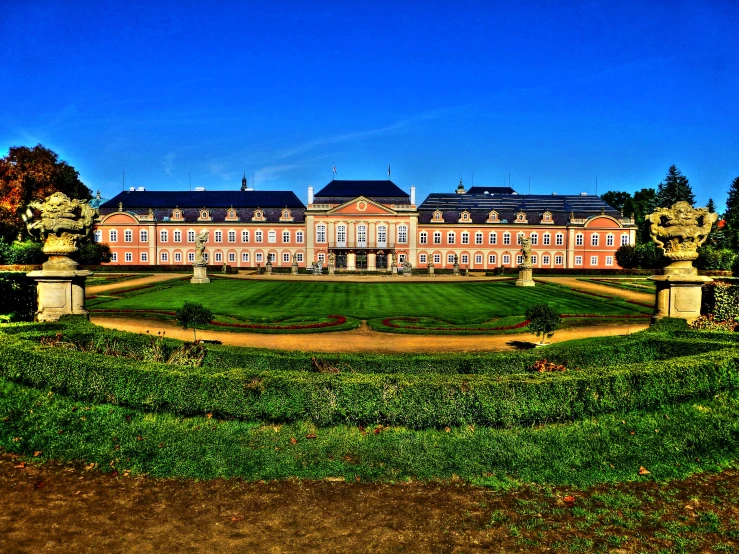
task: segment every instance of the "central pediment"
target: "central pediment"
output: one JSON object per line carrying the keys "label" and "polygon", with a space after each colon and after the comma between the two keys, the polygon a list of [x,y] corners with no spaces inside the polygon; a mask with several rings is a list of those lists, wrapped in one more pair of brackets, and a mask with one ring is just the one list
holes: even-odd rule
{"label": "central pediment", "polygon": [[384,215],[391,214],[395,216],[396,212],[388,207],[373,201],[363,196],[360,196],[356,198],[335,207],[328,211],[329,214],[356,215]]}

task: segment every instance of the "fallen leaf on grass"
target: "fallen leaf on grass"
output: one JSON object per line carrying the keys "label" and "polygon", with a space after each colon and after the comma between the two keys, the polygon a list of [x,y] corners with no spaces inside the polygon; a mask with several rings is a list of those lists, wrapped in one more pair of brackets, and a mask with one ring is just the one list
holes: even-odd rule
{"label": "fallen leaf on grass", "polygon": [[293,445],[297,444],[298,441],[297,440],[295,437],[291,437],[290,441]]}
{"label": "fallen leaf on grass", "polygon": [[563,498],[563,500],[566,505],[570,507],[574,506],[575,501],[575,497],[570,495],[568,495]]}
{"label": "fallen leaf on grass", "polygon": [[638,471],[638,475],[648,475],[652,473],[643,466],[640,466],[639,470]]}
{"label": "fallen leaf on grass", "polygon": [[235,515],[230,518],[231,522],[237,522],[241,521],[245,519],[245,516],[241,515]]}
{"label": "fallen leaf on grass", "polygon": [[35,451],[33,455],[35,457],[37,457],[41,455],[42,453],[42,451]]}
{"label": "fallen leaf on grass", "polygon": [[449,427],[445,427],[445,431],[446,433],[450,433],[451,429]]}
{"label": "fallen leaf on grass", "polygon": [[313,433],[309,434],[307,434],[305,438],[308,439],[316,439],[317,437],[317,435]]}
{"label": "fallen leaf on grass", "polygon": [[211,419],[213,415],[212,413],[207,413],[206,415],[208,419]]}
{"label": "fallen leaf on grass", "polygon": [[84,466],[85,471],[86,470],[90,470],[96,467],[97,464],[93,462],[90,463]]}
{"label": "fallen leaf on grass", "polygon": [[26,467],[26,462],[20,462],[20,463],[14,466],[14,468],[21,469],[27,468]]}

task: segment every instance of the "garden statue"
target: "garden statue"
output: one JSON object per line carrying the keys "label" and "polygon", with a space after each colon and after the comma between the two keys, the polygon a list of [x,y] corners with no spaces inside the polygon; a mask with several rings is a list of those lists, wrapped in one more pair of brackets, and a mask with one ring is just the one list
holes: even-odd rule
{"label": "garden statue", "polygon": [[458,276],[460,275],[459,266],[459,260],[458,256],[454,253],[453,262],[453,274],[454,276]]}
{"label": "garden statue", "polygon": [[330,276],[335,274],[335,254],[334,252],[330,252],[328,258],[328,268]]}
{"label": "garden statue", "polygon": [[205,246],[209,238],[209,233],[207,230],[203,230],[196,235],[195,240],[195,260],[193,264],[193,276],[190,281],[192,284],[205,284],[210,282],[210,280],[207,276],[207,264],[204,253]]}
{"label": "garden statue", "polygon": [[531,240],[520,233],[518,236],[519,243],[521,244],[521,250],[523,257],[523,263],[519,265],[519,278],[516,282],[516,286],[535,286],[532,276],[532,271],[533,265],[531,262]]}
{"label": "garden statue", "polygon": [[291,274],[294,275],[298,275],[298,270],[297,255],[298,254],[294,253],[292,255]]}
{"label": "garden statue", "polygon": [[680,201],[667,208],[660,208],[646,217],[650,224],[650,235],[657,246],[663,248],[665,257],[672,261],[663,269],[662,274],[651,277],[657,288],[653,322],[665,317],[681,318],[691,322],[700,316],[700,310],[703,285],[713,279],[699,276],[693,262],[698,256],[697,249],[705,242],[713,224],[719,216],[705,208],[693,208],[688,202]]}
{"label": "garden statue", "polygon": [[[49,255],[49,259],[42,265],[42,269],[26,274],[37,282],[38,310],[35,318],[40,321],[54,321],[67,314],[87,315],[84,305],[85,289],[85,280],[92,272],[79,269],[79,264],[67,256],[78,250],[77,244],[90,233],[97,211],[84,200],[71,199],[61,192],[55,192],[43,201],[33,201],[27,207],[24,217],[29,233],[44,241],[43,252]],[[34,209],[40,213],[40,219],[34,215]]]}
{"label": "garden statue", "polygon": [[404,261],[402,264],[403,270],[403,276],[411,276],[412,274],[412,268],[413,268],[412,264],[408,261]]}

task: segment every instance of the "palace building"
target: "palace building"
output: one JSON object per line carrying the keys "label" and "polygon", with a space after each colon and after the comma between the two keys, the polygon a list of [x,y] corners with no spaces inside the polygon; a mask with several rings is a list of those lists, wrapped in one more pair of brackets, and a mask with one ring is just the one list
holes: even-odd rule
{"label": "palace building", "polygon": [[409,262],[416,268],[451,269],[456,258],[462,269],[491,270],[500,267],[517,267],[522,261],[518,238],[522,234],[531,241],[534,268],[618,269],[614,254],[622,244],[635,244],[636,223],[593,195],[520,195],[508,187],[473,187],[466,191],[461,181],[453,193],[432,193],[418,206],[413,185],[407,193],[391,181],[333,180],[314,194],[313,187],[308,188],[308,206],[304,205],[292,191],[255,191],[247,187],[245,178],[239,191],[148,191],[142,188],[124,191],[99,206],[100,218],[94,229],[95,240],[109,245],[113,254],[112,265],[191,265],[195,257],[195,236],[202,230],[210,231],[205,253],[210,264],[252,269],[271,261],[273,267],[290,267],[294,259],[301,268],[320,261],[326,266],[332,253],[338,271],[390,271],[393,263]]}

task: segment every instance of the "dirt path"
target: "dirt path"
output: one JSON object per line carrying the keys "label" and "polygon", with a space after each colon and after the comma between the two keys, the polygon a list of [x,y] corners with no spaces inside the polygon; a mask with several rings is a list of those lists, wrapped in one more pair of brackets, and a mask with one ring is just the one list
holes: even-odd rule
{"label": "dirt path", "polygon": [[86,295],[94,295],[118,289],[126,289],[136,287],[147,284],[182,278],[186,274],[174,273],[161,273],[139,278],[131,279],[119,282],[102,285],[92,286],[86,287]]}
{"label": "dirt path", "polygon": [[558,284],[577,290],[602,294],[615,298],[621,298],[642,303],[653,304],[655,300],[654,294],[632,291],[616,287],[589,282],[580,280],[574,277],[543,277],[535,276],[536,280]]}
{"label": "dirt path", "polygon": [[[426,352],[432,353],[451,352],[473,352],[515,350],[536,339],[530,334],[448,336],[434,335],[403,335],[373,331],[363,324],[360,328],[352,331],[303,334],[267,334],[212,331],[197,331],[198,339],[218,340],[227,345],[270,349],[327,352],[356,352],[389,353]],[[93,316],[90,321],[103,327],[138,333],[165,331],[167,336],[184,340],[192,340],[192,331],[179,328],[173,323],[156,320],[144,321],[127,318]],[[551,343],[588,337],[626,335],[648,328],[648,321],[643,322],[620,325],[589,327],[556,331]]]}

